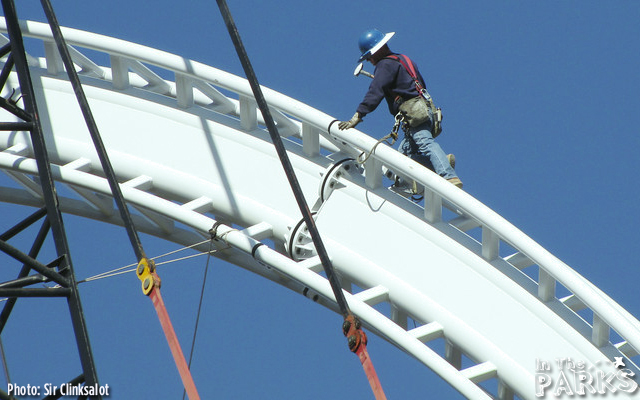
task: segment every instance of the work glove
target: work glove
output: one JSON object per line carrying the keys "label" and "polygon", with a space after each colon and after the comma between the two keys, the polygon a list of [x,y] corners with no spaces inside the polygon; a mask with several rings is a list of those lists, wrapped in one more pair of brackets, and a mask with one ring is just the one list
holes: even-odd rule
{"label": "work glove", "polygon": [[340,130],[344,130],[348,129],[353,128],[362,121],[362,118],[361,118],[359,113],[357,111],[352,118],[348,121],[344,121],[340,122],[338,126]]}

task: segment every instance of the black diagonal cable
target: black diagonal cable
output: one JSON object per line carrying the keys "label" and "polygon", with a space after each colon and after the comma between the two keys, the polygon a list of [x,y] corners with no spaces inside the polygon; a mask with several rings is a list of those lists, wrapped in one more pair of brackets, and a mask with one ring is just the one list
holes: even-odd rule
{"label": "black diagonal cable", "polygon": [[64,38],[50,2],[49,0],[40,0],[52,31],[55,41],[84,117],[87,126],[100,160],[104,172],[110,187],[134,251],[138,261],[146,257],[136,230],[128,210],[104,145],[100,136],[97,125],[94,119],[86,97],[82,88],[81,83],[70,55]]}
{"label": "black diagonal cable", "polygon": [[[209,244],[208,256],[206,262],[203,279],[201,291],[195,324],[191,347],[188,363],[189,370],[191,368],[192,360],[194,352],[197,333],[201,314],[202,306],[206,284],[209,266],[210,261],[213,248],[213,237]],[[183,396],[182,399],[184,400],[186,395],[186,388],[183,392]]]}
{"label": "black diagonal cable", "polygon": [[258,106],[264,118],[267,128],[284,169],[305,222],[317,251],[341,312],[345,317],[351,313],[334,270],[301,189],[293,168],[289,159],[282,141],[263,94],[228,7],[225,0],[217,0],[217,3],[237,52],[243,68],[251,87]]}

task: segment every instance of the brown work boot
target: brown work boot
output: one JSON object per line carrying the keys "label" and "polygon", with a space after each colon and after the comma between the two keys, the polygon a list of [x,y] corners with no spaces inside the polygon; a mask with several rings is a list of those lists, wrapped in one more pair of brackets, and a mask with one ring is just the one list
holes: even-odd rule
{"label": "brown work boot", "polygon": [[448,154],[447,157],[448,160],[450,165],[453,169],[455,169],[456,161],[455,155],[453,154]]}
{"label": "brown work boot", "polygon": [[457,187],[461,189],[462,189],[463,185],[463,184],[459,178],[457,177],[452,178],[448,179],[448,181]]}

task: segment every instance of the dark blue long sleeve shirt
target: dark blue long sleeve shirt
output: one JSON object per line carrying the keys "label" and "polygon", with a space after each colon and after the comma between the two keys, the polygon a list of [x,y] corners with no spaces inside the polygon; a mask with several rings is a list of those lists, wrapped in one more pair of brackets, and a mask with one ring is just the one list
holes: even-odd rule
{"label": "dark blue long sleeve shirt", "polygon": [[[374,72],[374,78],[363,100],[357,108],[357,112],[363,117],[376,109],[384,98],[387,102],[390,113],[395,116],[397,114],[399,105],[395,100],[399,95],[404,101],[419,95],[414,82],[410,75],[399,61],[389,58],[382,58],[376,65]],[[414,67],[420,82],[425,87],[424,81],[417,67],[414,62]]]}

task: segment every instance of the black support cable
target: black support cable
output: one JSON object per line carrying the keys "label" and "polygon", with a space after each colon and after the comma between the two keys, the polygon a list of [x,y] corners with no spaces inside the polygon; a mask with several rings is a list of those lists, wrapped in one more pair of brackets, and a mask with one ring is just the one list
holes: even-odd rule
{"label": "black support cable", "polygon": [[[213,242],[214,236],[212,232],[211,236],[211,240],[209,242],[209,248],[204,273],[199,302],[197,311],[196,318],[192,340],[188,364],[189,370],[191,367],[195,347],[196,340],[202,308],[203,301],[206,285],[209,266],[210,261],[213,248]],[[182,400],[184,400],[186,395],[186,387],[183,392]]]}
{"label": "black support cable", "polygon": [[98,128],[93,116],[76,70],[72,60],[53,9],[49,0],[40,0],[52,31],[56,44],[83,115],[90,134],[102,165],[103,171],[107,179],[134,251],[138,261],[146,257],[134,224],[125,202],[105,147],[100,136]]}
{"label": "black support cable", "polygon": [[345,317],[351,314],[339,281],[329,258],[306,201],[285,148],[267,104],[237,29],[225,0],[216,0],[246,75],[251,87],[258,106],[263,116],[264,120],[293,192],[320,259],[332,289],[341,312]]}

